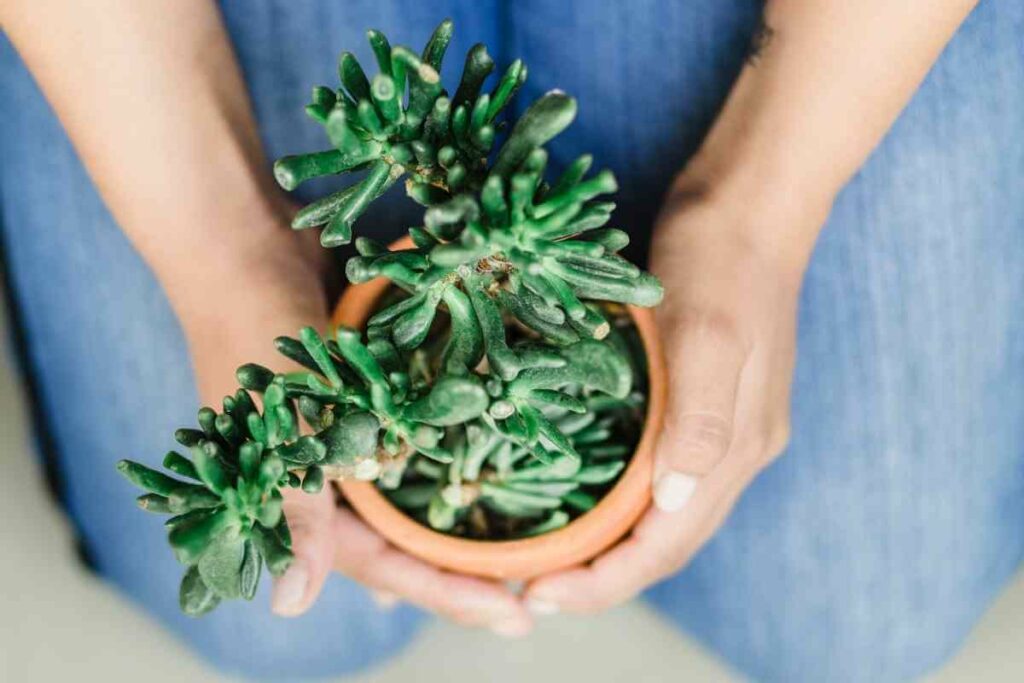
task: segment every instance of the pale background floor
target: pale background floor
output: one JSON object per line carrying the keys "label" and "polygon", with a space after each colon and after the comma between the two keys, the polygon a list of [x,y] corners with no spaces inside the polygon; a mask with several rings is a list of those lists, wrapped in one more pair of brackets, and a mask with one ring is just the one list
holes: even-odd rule
{"label": "pale background floor", "polygon": [[[65,521],[49,499],[32,455],[20,390],[11,370],[4,331],[0,332],[0,548],[0,682],[143,680],[149,683],[222,680],[170,636],[76,563]],[[415,681],[480,682],[579,680],[595,683],[613,682],[696,681],[707,683],[736,680],[723,665],[637,603],[596,618],[555,617],[544,620],[531,638],[515,642],[441,623],[434,624],[397,659],[349,681],[356,683],[383,683]],[[944,683],[1024,681],[1024,580],[1022,576],[984,617],[960,654],[930,680]],[[628,637],[633,647],[622,647],[622,638]],[[458,657],[437,657],[438,653],[458,653]]]}

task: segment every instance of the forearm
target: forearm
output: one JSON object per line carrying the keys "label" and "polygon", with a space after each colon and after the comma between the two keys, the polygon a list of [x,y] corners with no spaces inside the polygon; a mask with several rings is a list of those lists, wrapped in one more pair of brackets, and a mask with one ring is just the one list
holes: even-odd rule
{"label": "forearm", "polygon": [[215,263],[230,268],[278,227],[279,192],[268,184],[269,175],[246,91],[214,3],[209,0],[103,0],[87,3],[15,0],[6,4],[0,19],[62,122],[90,175],[116,219],[175,299],[201,296],[216,275]]}
{"label": "forearm", "polygon": [[[306,265],[295,261],[294,239],[286,225],[282,195],[272,183],[240,72],[214,3],[210,0],[100,0],[84,3],[43,0],[7,0],[0,10],[0,21],[48,98],[113,216],[157,275],[187,333],[205,395],[231,389],[233,365],[250,360],[273,360],[272,335],[293,332],[302,324],[320,324],[324,307],[315,286],[302,288],[293,275]],[[298,278],[303,285],[312,283],[307,273]]]}
{"label": "forearm", "polygon": [[770,206],[783,221],[778,230],[794,230],[784,242],[808,254],[817,230],[829,210],[833,198],[866,159],[899,114],[976,0],[861,0],[857,2],[821,2],[817,0],[770,0],[766,7],[764,25],[750,57],[705,143],[676,183],[681,195],[712,193],[761,212]]}

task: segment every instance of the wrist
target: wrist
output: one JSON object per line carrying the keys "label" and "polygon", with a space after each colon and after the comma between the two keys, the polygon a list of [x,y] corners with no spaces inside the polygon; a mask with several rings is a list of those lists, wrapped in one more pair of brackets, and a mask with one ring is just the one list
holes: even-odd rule
{"label": "wrist", "polygon": [[165,287],[187,341],[201,397],[208,404],[236,387],[235,368],[245,363],[254,362],[273,368],[281,367],[283,360],[275,351],[273,339],[282,335],[294,336],[302,326],[310,325],[323,330],[328,320],[328,303],[324,276],[327,259],[311,233],[296,233],[279,224],[276,232],[254,233],[252,241],[233,249],[218,249],[193,258],[185,273],[172,276]]}
{"label": "wrist", "polygon": [[835,198],[849,175],[840,159],[830,158],[826,142],[813,124],[815,120],[807,111],[794,110],[787,84],[777,73],[777,49],[768,49],[756,64],[748,64],[737,79],[722,109],[700,147],[673,184],[669,197],[670,201],[696,201],[717,206],[733,215],[751,240],[774,242],[801,252],[808,252],[827,217]]}
{"label": "wrist", "polygon": [[202,308],[188,309],[179,314],[200,396],[205,405],[213,405],[223,396],[237,388],[236,369],[245,363],[256,363],[277,371],[283,371],[289,364],[275,349],[274,339],[280,336],[296,336],[301,328],[308,325],[320,330],[325,329],[328,321],[327,309],[322,289],[285,286],[267,287],[237,282],[233,290],[224,290],[220,296],[211,296]]}
{"label": "wrist", "polygon": [[740,155],[726,155],[715,149],[702,148],[672,182],[666,197],[660,223],[666,224],[665,217],[679,212],[712,216],[717,230],[729,232],[733,238],[790,270],[805,268],[818,235],[830,212],[835,193],[824,187],[813,187],[797,180],[780,164],[774,172],[770,162],[745,163]]}
{"label": "wrist", "polygon": [[260,207],[243,210],[209,219],[197,231],[195,224],[178,230],[178,239],[166,243],[150,262],[182,322],[187,324],[193,315],[203,320],[216,315],[213,311],[219,298],[274,298],[279,290],[306,290],[307,296],[321,301],[325,282],[332,262],[312,231],[296,232],[287,225],[294,208],[289,204],[267,203]]}

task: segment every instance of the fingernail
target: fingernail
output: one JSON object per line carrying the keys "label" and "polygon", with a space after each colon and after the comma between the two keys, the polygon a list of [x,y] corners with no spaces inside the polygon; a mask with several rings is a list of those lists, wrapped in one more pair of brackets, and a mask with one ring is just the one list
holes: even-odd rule
{"label": "fingernail", "polygon": [[271,597],[271,608],[274,613],[283,616],[294,616],[298,614],[308,587],[309,573],[305,560],[296,558],[282,577],[275,582]]}
{"label": "fingernail", "polygon": [[654,487],[654,498],[657,508],[665,512],[675,512],[681,510],[688,502],[695,492],[698,482],[697,478],[688,474],[673,471],[669,471],[661,475]]}
{"label": "fingernail", "polygon": [[539,616],[547,616],[557,614],[560,608],[557,603],[532,597],[526,600],[526,608],[533,614]]}
{"label": "fingernail", "polygon": [[379,609],[387,611],[393,609],[399,602],[399,597],[395,594],[388,591],[380,590],[371,590],[371,596]]}
{"label": "fingernail", "polygon": [[496,623],[491,626],[492,632],[501,637],[510,639],[521,638],[527,635],[530,630],[530,623],[521,619],[508,619]]}

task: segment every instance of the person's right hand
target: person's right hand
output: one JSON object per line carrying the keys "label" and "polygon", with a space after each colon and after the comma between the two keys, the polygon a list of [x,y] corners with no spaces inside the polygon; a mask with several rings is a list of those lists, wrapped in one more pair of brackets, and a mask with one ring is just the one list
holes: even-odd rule
{"label": "person's right hand", "polygon": [[516,637],[526,635],[532,629],[532,620],[522,603],[509,590],[494,582],[446,572],[408,555],[392,546],[362,522],[351,509],[336,506],[333,491],[326,487],[320,494],[311,495],[295,490],[286,491],[285,512],[292,535],[295,558],[286,573],[274,583],[271,606],[274,612],[282,616],[295,616],[303,613],[314,603],[332,569],[372,589],[378,601],[384,608],[401,599],[466,626],[486,627],[503,636]]}
{"label": "person's right hand", "polygon": [[[181,294],[182,288],[175,289],[173,299],[188,340],[203,404],[218,407],[222,396],[235,388],[235,368],[245,362],[256,362],[275,369],[284,369],[289,362],[274,351],[273,338],[282,335],[294,336],[305,325],[327,330],[327,298],[324,285],[330,260],[311,232],[297,234],[285,227],[283,218],[273,226],[248,225],[248,248],[241,259],[239,250],[225,250],[228,256],[217,260],[216,269],[204,268],[203,274],[216,280],[201,285],[190,278],[194,294]],[[498,583],[441,571],[396,549],[366,525],[350,509],[336,506],[333,487],[314,495],[291,489],[285,492],[285,512],[292,535],[295,558],[289,570],[275,582],[271,603],[272,611],[282,616],[299,616],[313,605],[332,569],[369,587],[384,607],[400,599],[468,626],[486,627],[509,637],[525,635],[532,627],[532,619],[519,599]],[[218,296],[230,301],[230,306],[220,306]]]}

